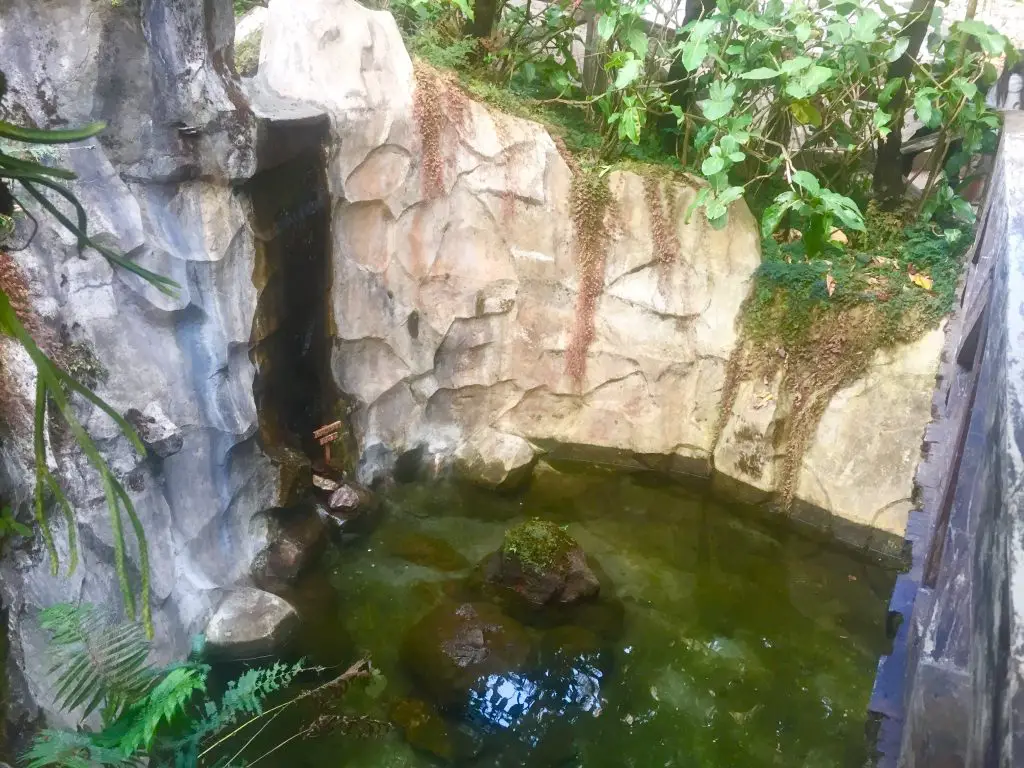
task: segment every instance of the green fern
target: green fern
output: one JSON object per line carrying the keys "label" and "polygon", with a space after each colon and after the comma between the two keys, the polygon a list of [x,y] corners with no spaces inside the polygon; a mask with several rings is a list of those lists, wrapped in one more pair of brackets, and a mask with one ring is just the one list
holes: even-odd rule
{"label": "green fern", "polygon": [[[40,623],[50,634],[55,662],[51,671],[58,673],[56,699],[64,709],[82,708],[85,715],[102,707],[103,727],[98,733],[44,731],[23,757],[27,768],[89,768],[93,766],[133,766],[174,762],[176,768],[227,767],[242,758],[252,741],[250,726],[262,721],[264,726],[285,709],[307,699],[339,698],[354,679],[370,679],[373,670],[366,659],[356,663],[342,674],[310,690],[303,690],[265,710],[266,697],[292,686],[299,674],[309,670],[302,661],[292,664],[277,662],[265,668],[250,669],[228,685],[219,702],[207,697],[208,666],[191,662],[156,669],[148,663],[149,643],[141,626],[134,623],[113,625],[105,614],[88,605],[58,604],[41,612]],[[322,714],[292,738],[307,738],[329,731],[379,733],[387,727],[368,718]],[[249,738],[241,747],[231,741],[244,731]]]}
{"label": "green fern", "polygon": [[51,765],[60,768],[96,768],[96,766],[117,766],[136,765],[138,761],[126,760],[124,755],[120,750],[103,747],[98,745],[91,734],[71,731],[44,730],[36,737],[31,746],[21,757],[25,768],[46,768]]}
{"label": "green fern", "polygon": [[91,605],[58,604],[42,611],[39,618],[42,628],[50,633],[54,662],[49,673],[58,673],[54,698],[61,707],[69,711],[83,707],[83,718],[102,706],[103,719],[107,723],[113,722],[125,708],[141,700],[153,686],[157,678],[156,671],[148,664],[150,646],[142,627],[136,623],[113,624],[108,617]]}
{"label": "green fern", "polygon": [[148,751],[152,749],[158,729],[165,724],[171,724],[178,716],[187,714],[187,707],[197,691],[206,693],[206,681],[209,669],[204,665],[184,665],[170,669],[141,702],[127,710],[115,726],[108,730],[107,734],[126,758],[141,750]]}

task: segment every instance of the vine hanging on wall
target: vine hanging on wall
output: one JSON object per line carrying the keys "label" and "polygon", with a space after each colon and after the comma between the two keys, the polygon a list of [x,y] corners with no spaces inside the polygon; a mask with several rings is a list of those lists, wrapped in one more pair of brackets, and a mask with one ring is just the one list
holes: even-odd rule
{"label": "vine hanging on wall", "polygon": [[577,385],[581,384],[586,371],[588,351],[594,338],[594,328],[597,305],[604,288],[604,275],[607,252],[608,234],[605,217],[611,196],[605,175],[578,167],[573,172],[571,194],[574,253],[579,285],[570,340],[566,352],[565,371]]}

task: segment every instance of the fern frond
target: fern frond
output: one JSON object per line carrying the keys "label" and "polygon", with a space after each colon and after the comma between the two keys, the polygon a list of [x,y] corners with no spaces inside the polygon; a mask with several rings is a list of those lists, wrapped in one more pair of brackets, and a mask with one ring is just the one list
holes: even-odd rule
{"label": "fern frond", "polygon": [[206,692],[206,681],[209,668],[205,666],[184,665],[170,668],[163,677],[141,701],[129,708],[105,734],[127,758],[140,750],[149,751],[152,747],[160,725],[172,723],[179,714],[184,714],[189,703],[197,691]]}
{"label": "fern frond", "polygon": [[46,768],[51,765],[60,768],[96,768],[96,766],[134,766],[139,761],[128,759],[118,750],[97,745],[90,734],[70,731],[44,730],[36,737],[31,746],[21,757],[25,768]]}
{"label": "fern frond", "polygon": [[50,674],[57,673],[55,699],[62,708],[70,711],[83,706],[83,718],[103,705],[105,721],[113,720],[129,705],[135,704],[147,694],[155,682],[156,673],[148,662],[150,646],[142,626],[133,623],[113,624],[107,616],[90,605],[58,604],[42,611],[39,618],[41,626],[50,633],[54,659]]}

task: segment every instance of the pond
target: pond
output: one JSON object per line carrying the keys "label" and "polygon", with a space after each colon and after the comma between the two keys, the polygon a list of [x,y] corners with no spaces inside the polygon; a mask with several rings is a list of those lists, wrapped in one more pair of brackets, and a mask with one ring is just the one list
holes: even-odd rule
{"label": "pond", "polygon": [[[324,664],[344,664],[367,652],[381,674],[368,688],[348,692],[353,708],[406,726],[368,740],[340,734],[294,742],[261,760],[264,766],[426,767],[451,762],[461,765],[627,767],[677,766],[751,768],[758,766],[857,767],[864,765],[866,710],[878,658],[886,650],[885,613],[895,574],[878,565],[687,488],[638,475],[548,469],[518,496],[502,496],[452,483],[399,486],[388,495],[385,517],[371,534],[329,554],[326,566],[294,595],[309,628],[301,643],[307,657]],[[474,591],[474,566],[500,547],[507,528],[535,516],[561,525],[583,547],[603,583],[600,597],[582,610],[535,617],[516,615],[522,643],[532,646],[513,670],[488,675],[460,701],[436,707],[421,683],[432,672],[409,663],[409,629],[436,606],[486,603]],[[270,745],[296,733],[297,724],[280,722],[259,737]]]}

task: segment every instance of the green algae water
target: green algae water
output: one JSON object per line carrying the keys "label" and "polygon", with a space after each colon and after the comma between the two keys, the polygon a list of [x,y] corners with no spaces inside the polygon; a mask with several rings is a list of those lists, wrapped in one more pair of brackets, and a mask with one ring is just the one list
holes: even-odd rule
{"label": "green algae water", "polygon": [[[449,483],[401,486],[389,494],[385,516],[373,533],[329,554],[327,565],[294,596],[309,628],[302,642],[307,657],[325,664],[344,664],[367,652],[381,673],[366,689],[348,693],[354,711],[405,725],[369,740],[341,734],[293,742],[262,760],[263,765],[297,766],[424,767],[437,765],[522,766],[753,768],[758,766],[857,767],[864,765],[866,708],[878,658],[885,650],[884,620],[894,572],[677,485],[652,483],[642,475],[543,471],[521,495],[503,496]],[[525,667],[486,678],[459,708],[434,709],[403,661],[401,648],[411,626],[441,602],[459,601],[477,563],[500,547],[507,528],[534,516],[557,523],[581,544],[604,584],[596,606],[552,628],[525,627],[540,640]],[[297,733],[298,724],[284,724],[263,735],[272,744]]]}

